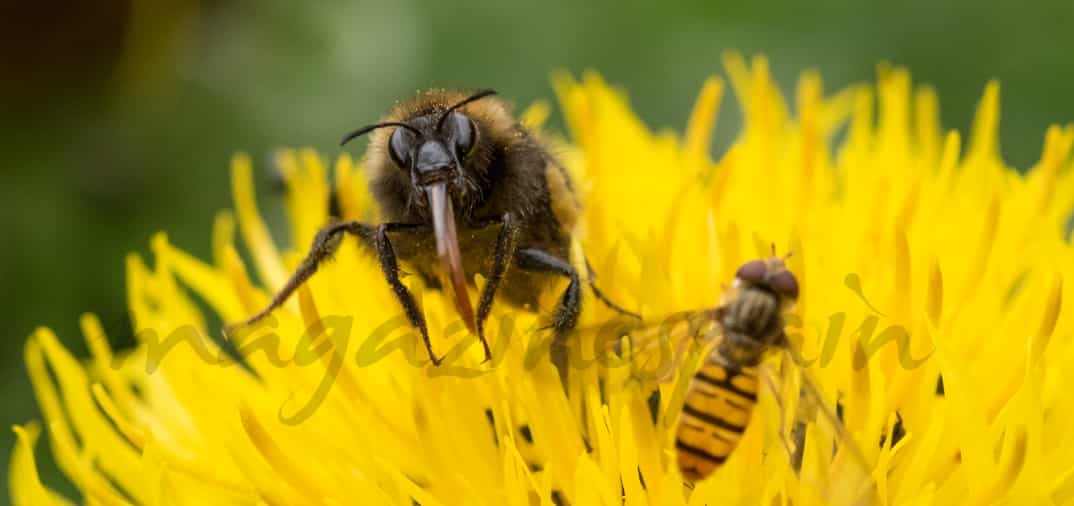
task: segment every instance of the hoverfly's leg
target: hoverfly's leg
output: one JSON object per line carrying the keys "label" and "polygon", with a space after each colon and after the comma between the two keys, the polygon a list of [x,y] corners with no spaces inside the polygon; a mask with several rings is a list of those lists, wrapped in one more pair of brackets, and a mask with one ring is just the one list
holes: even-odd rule
{"label": "hoverfly's leg", "polygon": [[[878,491],[876,480],[871,476],[872,468],[861,448],[853,438],[842,422],[841,416],[830,408],[826,403],[820,388],[808,369],[800,367],[801,381],[800,392],[803,397],[809,397],[812,402],[811,406],[832,426],[837,436],[836,444],[847,451],[855,462],[857,468],[861,472],[862,492],[868,499],[864,503],[869,504],[876,503],[875,498]],[[785,345],[783,349],[786,359],[793,361],[794,357],[789,346]],[[788,342],[784,336],[784,343]]]}
{"label": "hoverfly's leg", "polygon": [[484,325],[490,313],[495,295],[516,250],[518,227],[510,213],[505,213],[499,221],[500,228],[493,256],[492,269],[482,290],[477,308],[476,323],[478,337],[484,347],[485,361],[491,359],[491,350],[488,342],[484,335]]}
{"label": "hoverfly's leg", "polygon": [[517,251],[516,256],[518,267],[526,271],[555,273],[567,277],[570,281],[563,293],[554,311],[552,319],[548,327],[553,330],[553,339],[550,350],[551,360],[559,371],[561,380],[566,386],[568,373],[568,351],[566,340],[571,330],[576,326],[581,308],[580,280],[577,270],[566,260],[535,248],[528,248]]}
{"label": "hoverfly's leg", "polygon": [[779,426],[779,435],[796,473],[800,470],[800,459],[796,466],[795,457],[799,449],[798,445],[792,448],[792,443],[788,438],[786,432],[786,410],[780,390],[772,376],[770,369],[766,367],[761,367],[761,375],[765,382],[767,387],[772,393],[774,399],[778,407],[780,415]]}
{"label": "hoverfly's leg", "polygon": [[796,421],[791,433],[791,437],[793,441],[795,451],[791,455],[791,464],[796,473],[800,473],[804,455],[804,446],[806,434],[806,423],[799,419]]}
{"label": "hoverfly's leg", "polygon": [[[799,390],[799,398],[793,426],[790,436],[793,452],[789,451],[790,463],[796,474],[800,473],[803,463],[807,425],[805,420],[815,418],[815,409],[812,405],[806,406],[805,402],[819,402],[811,397],[806,387],[802,386]],[[791,343],[784,332],[777,340],[777,345],[786,350],[790,350]],[[781,410],[781,418],[780,431],[786,447],[788,445],[786,436],[784,432],[784,410]],[[793,355],[788,352],[783,355],[784,365],[788,362],[794,363]],[[808,382],[805,371],[802,371],[802,382]]]}
{"label": "hoverfly's leg", "polygon": [[611,300],[599,289],[595,283],[595,273],[590,264],[588,258],[584,259],[587,272],[587,278],[588,284],[595,297],[603,303],[607,307],[618,313],[638,320],[643,320],[640,314],[630,311],[617,304]]}

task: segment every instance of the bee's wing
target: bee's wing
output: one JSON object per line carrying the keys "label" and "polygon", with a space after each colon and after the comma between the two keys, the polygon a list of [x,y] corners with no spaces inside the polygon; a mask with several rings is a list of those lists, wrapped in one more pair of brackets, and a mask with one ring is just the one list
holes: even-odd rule
{"label": "bee's wing", "polygon": [[640,323],[622,320],[612,320],[603,325],[578,331],[584,340],[592,340],[594,350],[602,355],[605,367],[630,367],[630,379],[646,384],[650,384],[670,381],[686,353],[695,344],[705,346],[710,345],[718,335],[718,308],[702,310],[677,312],[658,319]]}

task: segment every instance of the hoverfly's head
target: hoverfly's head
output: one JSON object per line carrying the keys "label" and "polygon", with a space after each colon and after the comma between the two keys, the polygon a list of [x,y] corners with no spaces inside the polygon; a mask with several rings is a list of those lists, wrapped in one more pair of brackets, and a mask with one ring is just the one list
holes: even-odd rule
{"label": "hoverfly's head", "polygon": [[735,275],[737,282],[764,289],[790,302],[796,301],[799,295],[799,286],[796,276],[786,268],[784,259],[773,256],[764,260],[752,260],[740,266]]}

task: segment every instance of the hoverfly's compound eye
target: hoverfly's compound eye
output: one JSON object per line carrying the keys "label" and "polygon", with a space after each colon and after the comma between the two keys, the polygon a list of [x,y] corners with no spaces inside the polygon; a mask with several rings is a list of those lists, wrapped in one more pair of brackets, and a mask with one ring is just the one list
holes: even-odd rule
{"label": "hoverfly's compound eye", "polygon": [[469,154],[473,148],[475,139],[476,128],[472,120],[464,114],[456,112],[451,112],[448,121],[451,125],[452,136],[457,154],[460,158]]}
{"label": "hoverfly's compound eye", "polygon": [[736,273],[736,277],[741,280],[752,284],[756,284],[761,283],[764,279],[767,268],[765,264],[762,260],[752,260],[742,265]]}
{"label": "hoverfly's compound eye", "polygon": [[783,270],[773,275],[769,280],[769,286],[780,295],[793,299],[797,299],[799,292],[799,288],[795,275],[789,271]]}
{"label": "hoverfly's compound eye", "polygon": [[413,144],[414,134],[405,128],[396,128],[390,136],[389,145],[389,154],[392,160],[401,168],[405,169],[409,167],[410,163],[411,150]]}

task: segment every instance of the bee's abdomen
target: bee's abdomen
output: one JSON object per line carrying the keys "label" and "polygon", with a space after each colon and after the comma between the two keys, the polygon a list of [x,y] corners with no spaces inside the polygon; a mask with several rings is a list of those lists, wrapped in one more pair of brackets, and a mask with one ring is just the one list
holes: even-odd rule
{"label": "bee's abdomen", "polygon": [[679,420],[676,437],[676,450],[679,467],[684,477],[692,481],[702,480],[724,463],[737,446],[747,426],[757,400],[757,385],[755,367],[734,368],[726,365],[715,352],[693,377],[686,395],[683,410]]}

